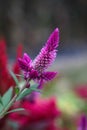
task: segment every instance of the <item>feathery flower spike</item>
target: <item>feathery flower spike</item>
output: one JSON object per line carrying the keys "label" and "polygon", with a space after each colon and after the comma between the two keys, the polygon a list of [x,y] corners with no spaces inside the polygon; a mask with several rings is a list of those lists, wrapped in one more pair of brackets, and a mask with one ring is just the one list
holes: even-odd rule
{"label": "feathery flower spike", "polygon": [[40,73],[41,73],[50,66],[51,63],[55,60],[56,56],[56,49],[58,45],[59,39],[59,32],[57,27],[52,34],[50,36],[47,41],[45,45],[41,50],[39,54],[35,59],[33,62],[34,66],[35,69]]}
{"label": "feathery flower spike", "polygon": [[56,48],[58,47],[59,39],[59,31],[57,27],[50,36],[47,41],[45,45],[41,50],[40,52],[34,60],[32,61],[30,57],[25,53],[24,54],[23,58],[19,58],[18,60],[20,68],[24,71],[25,80],[26,79],[30,79],[31,81],[31,79],[39,81],[39,82],[41,85],[43,81],[48,81],[52,79],[56,76],[57,72],[49,72],[45,70],[52,64],[56,57],[56,50],[57,52]]}

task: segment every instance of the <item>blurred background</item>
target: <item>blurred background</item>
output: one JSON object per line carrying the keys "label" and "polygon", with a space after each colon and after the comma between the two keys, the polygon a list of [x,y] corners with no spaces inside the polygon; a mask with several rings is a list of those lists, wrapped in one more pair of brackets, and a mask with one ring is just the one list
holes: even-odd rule
{"label": "blurred background", "polygon": [[25,51],[33,58],[37,55],[39,51],[42,47],[48,38],[48,37],[55,28],[58,27],[60,31],[60,41],[58,49],[58,54],[55,62],[51,68],[50,69],[60,72],[57,78],[52,82],[46,85],[47,87],[44,88],[44,91],[43,96],[47,97],[52,96],[56,96],[57,98],[57,102],[58,106],[60,109],[64,114],[62,120],[63,118],[64,123],[70,120],[71,116],[71,115],[75,115],[78,111],[83,112],[87,111],[85,105],[86,100],[87,102],[87,0],[32,0],[0,0],[0,39],[5,39],[6,41],[8,57],[9,57],[9,61],[13,61],[15,58],[16,54],[16,50],[19,43],[22,43],[24,47],[24,51]]}
{"label": "blurred background", "polygon": [[67,55],[80,53],[78,54],[85,53],[87,50],[87,42],[86,44],[87,38],[87,11],[87,1],[85,0],[43,0],[45,1],[39,0],[0,0],[0,37],[4,36],[6,39],[8,47],[9,53],[10,55],[15,53],[15,50],[18,43],[23,43],[25,47],[25,48],[29,48],[27,50],[32,56],[35,55],[44,43],[48,37],[50,33],[51,32],[57,27],[59,28],[60,32],[60,45],[58,51],[59,49],[59,55],[63,55],[67,54]]}

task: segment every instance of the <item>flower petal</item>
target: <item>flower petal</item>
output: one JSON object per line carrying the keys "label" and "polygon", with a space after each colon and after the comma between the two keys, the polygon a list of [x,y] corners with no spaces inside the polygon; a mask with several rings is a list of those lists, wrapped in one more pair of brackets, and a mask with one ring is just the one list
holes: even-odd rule
{"label": "flower petal", "polygon": [[57,74],[57,72],[44,72],[44,74],[42,75],[44,75],[43,79],[47,81],[52,80]]}
{"label": "flower petal", "polygon": [[23,58],[27,63],[31,62],[32,61],[30,57],[29,57],[27,53],[24,53]]}
{"label": "flower petal", "polygon": [[19,66],[22,70],[27,72],[29,67],[27,63],[25,62],[26,61],[20,58],[18,58],[18,60]]}
{"label": "flower petal", "polygon": [[32,61],[30,57],[29,57],[27,53],[24,53],[23,58],[18,58],[18,62],[21,69],[26,72],[30,71],[32,67],[31,62],[32,64]]}

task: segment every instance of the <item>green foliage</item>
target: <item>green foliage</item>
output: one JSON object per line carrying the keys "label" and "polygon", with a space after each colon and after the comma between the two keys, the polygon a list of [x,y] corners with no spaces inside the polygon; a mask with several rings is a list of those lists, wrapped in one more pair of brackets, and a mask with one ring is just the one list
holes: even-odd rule
{"label": "green foliage", "polygon": [[[2,97],[0,97],[1,98],[1,103],[0,103],[0,113],[8,104],[10,101],[12,97],[12,93],[13,93],[13,88],[11,87],[8,90],[8,91],[6,91],[6,93]],[[1,103],[3,103],[1,104]],[[3,104],[3,105],[2,105]]]}
{"label": "green foliage", "polygon": [[13,89],[14,88],[10,87],[7,92],[3,95],[2,100],[4,108],[6,105],[7,107],[7,105],[11,99],[12,97]]}
{"label": "green foliage", "polygon": [[14,112],[16,112],[26,110],[23,108],[18,108],[11,110],[5,113],[8,114]]}
{"label": "green foliage", "polygon": [[18,98],[16,99],[19,100],[26,96],[30,94],[34,91],[41,92],[41,90],[37,88],[37,84],[35,85],[33,85],[29,88],[25,88],[23,92],[19,94]]}
{"label": "green foliage", "polygon": [[10,74],[13,78],[17,86],[19,86],[19,82],[15,74],[10,70],[10,72],[9,70]]}
{"label": "green foliage", "polygon": [[3,109],[3,107],[0,103],[0,113]]}
{"label": "green foliage", "polygon": [[0,94],[0,104],[3,106],[2,98]]}

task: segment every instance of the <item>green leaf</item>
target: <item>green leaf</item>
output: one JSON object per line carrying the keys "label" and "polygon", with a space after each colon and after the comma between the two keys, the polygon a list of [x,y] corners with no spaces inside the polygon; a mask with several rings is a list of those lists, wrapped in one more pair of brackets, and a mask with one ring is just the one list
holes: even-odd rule
{"label": "green leaf", "polygon": [[19,100],[31,93],[33,91],[30,89],[26,89],[28,88],[24,89],[25,90],[21,93],[20,94],[17,98],[16,100]]}
{"label": "green leaf", "polygon": [[36,85],[34,85],[30,87],[31,91],[42,92],[40,88],[39,90]]}
{"label": "green leaf", "polygon": [[0,94],[0,104],[3,106],[2,98]]}
{"label": "green leaf", "polygon": [[0,103],[0,113],[3,109],[3,107]]}
{"label": "green leaf", "polygon": [[2,100],[4,108],[6,105],[7,107],[7,105],[11,99],[12,98],[13,88],[11,87],[7,90],[9,91],[5,91],[7,92],[3,95]]}
{"label": "green leaf", "polygon": [[13,112],[17,112],[25,110],[24,108],[16,108],[18,109],[14,109],[7,112],[5,113],[8,114]]}
{"label": "green leaf", "polygon": [[11,71],[9,71],[15,82],[17,86],[19,86],[19,82],[15,74],[10,70]]}
{"label": "green leaf", "polygon": [[25,88],[23,92],[18,96],[17,100],[19,100],[26,96],[30,94],[34,91],[41,92],[41,90],[39,89],[37,89],[37,85],[35,85],[31,86],[28,90],[28,88]]}

